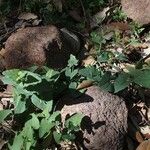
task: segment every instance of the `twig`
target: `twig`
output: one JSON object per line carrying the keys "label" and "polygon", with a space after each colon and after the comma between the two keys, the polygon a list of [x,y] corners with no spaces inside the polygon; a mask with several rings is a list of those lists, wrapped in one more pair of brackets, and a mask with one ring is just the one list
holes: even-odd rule
{"label": "twig", "polygon": [[150,126],[150,122],[147,120],[145,116],[141,110],[139,110],[139,112],[148,126]]}
{"label": "twig", "polygon": [[12,129],[6,125],[1,123],[0,124],[1,126],[6,128],[12,132],[12,133],[16,134],[16,132]]}
{"label": "twig", "polygon": [[0,98],[12,98],[13,97],[11,93],[4,93],[0,92]]}

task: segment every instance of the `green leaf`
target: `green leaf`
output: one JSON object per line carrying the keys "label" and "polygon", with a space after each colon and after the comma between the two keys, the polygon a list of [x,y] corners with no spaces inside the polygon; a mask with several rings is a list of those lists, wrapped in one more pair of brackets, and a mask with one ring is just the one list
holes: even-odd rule
{"label": "green leaf", "polygon": [[54,130],[53,135],[54,139],[57,144],[61,144],[60,143],[62,139],[62,134],[55,131]]}
{"label": "green leaf", "polygon": [[72,72],[71,68],[67,67],[66,66],[65,75],[65,76],[70,77],[71,76],[71,72]]}
{"label": "green leaf", "polygon": [[76,69],[72,71],[70,75],[70,77],[72,80],[74,76],[75,77],[78,73],[78,69]]}
{"label": "green leaf", "polygon": [[78,61],[75,56],[71,54],[70,57],[70,59],[68,61],[68,66],[70,67],[77,66],[78,65]]}
{"label": "green leaf", "polygon": [[1,110],[0,113],[0,123],[2,123],[7,116],[13,112],[10,110]]}
{"label": "green leaf", "polygon": [[78,73],[78,69],[72,70],[71,68],[67,67],[65,73],[65,74],[67,77],[71,77],[69,78],[71,79],[77,75]]}
{"label": "green leaf", "polygon": [[127,57],[122,53],[118,53],[118,56],[117,54],[116,59],[120,60],[121,61],[128,61]]}
{"label": "green leaf", "polygon": [[61,121],[61,116],[60,111],[57,111],[53,112],[54,113],[50,116],[49,121],[50,122],[60,121],[59,122]]}
{"label": "green leaf", "polygon": [[54,112],[53,113],[49,118],[43,118],[41,122],[39,130],[39,134],[40,138],[44,136],[45,134],[45,136],[51,133],[51,131],[50,130],[54,127],[59,125],[61,121],[60,112],[58,111]]}
{"label": "green leaf", "polygon": [[35,142],[34,137],[34,131],[32,127],[31,128],[29,121],[27,125],[26,123],[26,125],[21,133],[24,139],[24,144],[25,150],[30,150],[31,146],[33,146]]}
{"label": "green leaf", "polygon": [[16,135],[13,141],[13,144],[11,145],[9,145],[9,149],[12,150],[21,150],[23,148],[23,144],[24,140],[22,136],[22,134],[18,134],[20,135]]}
{"label": "green leaf", "polygon": [[55,126],[55,122],[51,122],[47,119],[43,118],[41,121],[39,131],[39,137],[41,138],[47,134],[51,133],[51,129]]}
{"label": "green leaf", "polygon": [[[59,79],[60,73],[57,71],[52,70],[54,69],[49,69],[46,74],[46,76],[45,74],[46,78],[48,78],[50,82],[53,78],[54,81],[57,81],[58,77]],[[50,79],[51,79],[51,80],[50,81]]]}
{"label": "green leaf", "polygon": [[136,69],[134,70],[129,72],[133,77],[133,82],[141,86],[146,88],[150,88],[150,70],[148,69],[140,70]]}
{"label": "green leaf", "polygon": [[35,114],[31,114],[32,116],[31,122],[31,126],[35,129],[39,129],[40,125],[39,121],[36,115]]}
{"label": "green leaf", "polygon": [[102,89],[107,91],[112,92],[114,91],[112,81],[111,83],[112,79],[112,76],[110,72],[106,72],[102,77],[100,81],[99,80],[98,84]]}
{"label": "green leaf", "polygon": [[26,99],[21,96],[23,95],[18,95],[20,96],[13,97],[16,98],[14,100],[15,110],[14,108],[14,113],[17,114],[23,113],[26,109]]}
{"label": "green leaf", "polygon": [[101,70],[99,70],[95,67],[94,66],[90,66],[85,68],[84,68],[79,71],[79,73],[80,75],[85,77],[90,80],[99,81],[101,78]]}
{"label": "green leaf", "polygon": [[98,34],[97,32],[92,32],[91,34],[91,38],[93,42],[100,45],[101,44],[105,44],[106,42],[106,40],[104,39],[102,34]]}
{"label": "green leaf", "polygon": [[75,140],[76,136],[74,134],[68,133],[70,134],[64,134],[62,135],[62,139],[65,140],[71,141]]}
{"label": "green leaf", "polygon": [[125,73],[120,73],[122,74],[119,74],[118,78],[115,80],[114,85],[115,93],[116,93],[128,87],[131,82],[131,79],[129,74]]}
{"label": "green leaf", "polygon": [[7,70],[2,73],[4,77],[3,76],[2,80],[5,84],[9,84],[12,85],[16,84],[16,81],[18,77],[19,69],[14,69],[12,70]]}
{"label": "green leaf", "polygon": [[53,100],[49,101],[48,100],[46,107],[43,111],[42,114],[43,114],[45,118],[49,118],[50,116],[50,112],[52,111],[53,105]]}
{"label": "green leaf", "polygon": [[30,120],[26,122],[25,127],[24,127],[22,132],[21,133],[25,140],[29,141],[33,140],[33,136],[34,132],[33,128],[31,126],[31,121]]}
{"label": "green leaf", "polygon": [[75,114],[65,121],[65,127],[69,128],[70,126],[70,122],[74,127],[79,126],[80,126],[82,119],[84,116],[83,114],[78,113],[76,114]]}
{"label": "green leaf", "polygon": [[76,82],[72,82],[69,84],[69,88],[72,89],[76,89],[77,87],[77,83]]}
{"label": "green leaf", "polygon": [[47,105],[46,101],[43,100],[39,98],[35,95],[35,94],[31,96],[31,100],[34,105],[38,108],[42,110],[44,110],[45,109]]}
{"label": "green leaf", "polygon": [[97,59],[99,63],[100,62],[108,62],[111,57],[110,56],[110,52],[104,52],[100,54]]}
{"label": "green leaf", "polygon": [[39,74],[27,71],[20,71],[19,74],[19,78],[18,76],[17,80],[22,80],[20,79],[24,80],[21,82],[24,82],[24,85],[22,86],[26,87],[36,85],[42,82],[42,78]]}
{"label": "green leaf", "polygon": [[21,94],[22,95],[24,95],[24,97],[29,98],[29,96],[33,95],[33,94],[37,92],[33,91],[29,91],[24,88],[22,83],[18,84],[18,85],[14,87],[13,91],[14,93],[13,92],[14,96],[17,96]]}

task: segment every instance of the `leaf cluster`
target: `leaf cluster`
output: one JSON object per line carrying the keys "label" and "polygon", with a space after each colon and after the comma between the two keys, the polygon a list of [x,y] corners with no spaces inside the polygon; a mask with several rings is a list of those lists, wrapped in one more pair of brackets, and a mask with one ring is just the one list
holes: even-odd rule
{"label": "leaf cluster", "polygon": [[13,86],[13,105],[14,105],[13,109],[6,109],[0,111],[0,123],[2,124],[6,121],[13,117],[14,119],[13,121],[20,125],[15,131],[15,134],[11,140],[13,141],[9,143],[8,148],[11,150],[28,150],[37,148],[40,140],[44,141],[47,139],[49,140],[49,144],[41,148],[47,148],[59,144],[63,141],[74,141],[76,137],[74,134],[80,130],[80,124],[82,120],[83,115],[79,113],[73,115],[68,118],[62,123],[61,116],[61,112],[56,109],[57,105],[59,102],[59,95],[62,95],[63,91],[66,91],[70,89],[76,89],[76,86],[71,86],[79,81],[78,70],[74,68],[77,66],[78,62],[76,58],[71,54],[67,67],[60,71],[56,71],[52,69],[45,67],[41,68],[35,67],[29,68],[29,70],[22,70],[18,69],[8,70],[3,72],[3,82]]}

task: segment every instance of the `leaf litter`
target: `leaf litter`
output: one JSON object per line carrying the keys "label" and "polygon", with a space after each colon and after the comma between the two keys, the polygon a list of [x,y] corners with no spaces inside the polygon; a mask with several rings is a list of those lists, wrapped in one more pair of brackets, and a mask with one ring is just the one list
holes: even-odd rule
{"label": "leaf litter", "polygon": [[[123,54],[127,59],[120,59],[116,66],[109,67],[106,62],[100,65],[97,61],[95,54],[97,54],[97,49],[92,45],[87,48],[87,53],[88,57],[82,61],[84,66],[103,65],[105,70],[113,72],[113,69],[117,70],[127,70],[132,67],[134,63],[143,59],[148,66],[148,68],[150,64],[149,58],[145,59],[144,58],[150,54],[150,46],[149,41],[150,33],[144,33],[144,36],[140,36],[140,33],[138,33],[138,30],[133,30],[129,22],[124,21],[120,22],[112,21],[109,20],[105,23],[107,19],[106,12],[111,8],[106,8],[99,12],[94,15],[94,20],[92,19],[91,23],[91,27],[94,28],[94,27],[99,28],[95,31],[98,33],[102,33],[104,37],[103,42],[97,44],[102,44],[101,46],[104,50],[104,51],[109,53],[109,54],[113,53],[113,57],[111,61],[115,60],[118,54],[114,55],[117,51],[119,54]],[[141,88],[141,89],[125,91],[123,97],[127,97],[125,96],[128,95],[127,103],[129,112],[129,124],[130,124],[128,133],[127,142],[128,150],[148,150],[150,146],[150,105],[149,101],[150,97],[150,89]],[[6,24],[7,25],[1,24],[0,31],[0,43],[2,48],[0,53],[3,57],[4,47],[6,40],[12,34],[16,34],[13,32],[20,28],[24,28],[28,26],[38,26],[41,21],[35,14],[31,13],[23,13],[18,16],[19,22],[14,22],[11,26],[11,21]],[[141,24],[146,24],[150,23],[150,18],[147,16],[150,9],[149,3],[147,6],[147,1],[144,1],[141,5],[141,1],[136,2],[136,4],[131,0],[129,3],[125,0],[121,0],[123,11],[126,12],[127,16],[135,21],[139,22]],[[11,88],[10,91],[8,86],[6,90],[5,84],[0,86],[2,86],[1,95],[0,93],[1,100],[0,107],[1,111],[2,109],[12,107],[8,104],[12,102],[11,97]],[[75,10],[69,13],[75,21],[81,22],[82,18]],[[79,89],[90,85],[94,82],[89,81],[85,82],[78,86]],[[55,4],[60,13],[62,11],[62,3],[55,1]],[[1,140],[0,145],[2,146],[7,143],[7,140]],[[102,19],[95,21],[95,17],[97,20],[97,16]],[[6,28],[8,30],[3,30]],[[136,149],[137,145],[139,147]],[[102,61],[102,58],[99,59]],[[137,13],[140,11],[141,13]]]}

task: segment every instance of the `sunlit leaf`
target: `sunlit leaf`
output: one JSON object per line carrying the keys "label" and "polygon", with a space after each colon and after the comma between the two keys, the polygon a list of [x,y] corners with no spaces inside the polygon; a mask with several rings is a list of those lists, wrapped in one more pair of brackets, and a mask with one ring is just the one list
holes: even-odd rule
{"label": "sunlit leaf", "polygon": [[68,129],[70,124],[70,122],[73,126],[77,127],[75,126],[80,126],[82,119],[84,116],[83,114],[78,113],[76,114],[75,114],[65,121],[65,125]]}
{"label": "sunlit leaf", "polygon": [[62,134],[55,131],[54,130],[53,135],[54,139],[57,144],[61,144],[60,143],[62,139]]}
{"label": "sunlit leaf", "polygon": [[70,57],[70,59],[68,61],[68,65],[69,67],[76,66],[77,66],[78,62],[78,61],[75,56],[71,54]]}
{"label": "sunlit leaf", "polygon": [[116,93],[128,87],[131,82],[131,79],[129,74],[125,73],[120,73],[122,74],[119,74],[118,78],[115,80],[114,85],[115,93]]}
{"label": "sunlit leaf", "polygon": [[12,111],[10,110],[1,110],[0,113],[0,123],[2,123],[7,116],[11,114]]}

